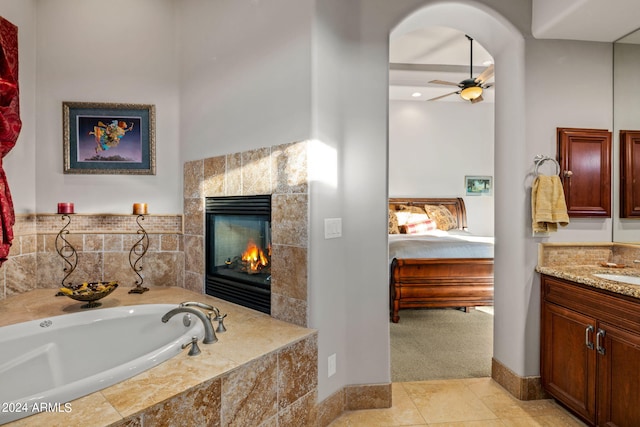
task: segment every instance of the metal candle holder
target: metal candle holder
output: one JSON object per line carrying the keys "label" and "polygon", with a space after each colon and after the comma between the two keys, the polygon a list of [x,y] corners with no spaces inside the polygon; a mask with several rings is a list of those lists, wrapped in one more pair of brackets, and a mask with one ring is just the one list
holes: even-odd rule
{"label": "metal candle holder", "polygon": [[130,293],[143,293],[149,290],[149,288],[141,286],[144,280],[140,273],[139,273],[143,268],[141,264],[141,260],[148,250],[149,244],[149,240],[147,232],[139,222],[144,220],[144,215],[137,215],[136,222],[139,228],[136,233],[142,236],[135,242],[131,248],[129,254],[129,261],[131,267],[139,279],[135,281],[135,287],[128,292]]}
{"label": "metal candle holder", "polygon": [[[65,235],[70,233],[68,229],[71,221],[71,216],[64,214],[60,217],[64,221],[66,218],[67,222],[58,233],[55,240],[55,247],[58,254],[64,261],[67,265],[63,270],[66,274],[62,280],[62,286],[66,288],[65,281],[73,272],[77,266],[78,256],[74,247],[66,240]],[[67,285],[71,285],[70,281]]]}

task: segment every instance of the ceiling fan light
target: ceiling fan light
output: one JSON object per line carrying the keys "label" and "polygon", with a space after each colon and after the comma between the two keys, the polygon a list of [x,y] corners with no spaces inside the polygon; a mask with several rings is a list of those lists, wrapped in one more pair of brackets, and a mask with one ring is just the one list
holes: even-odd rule
{"label": "ceiling fan light", "polygon": [[477,86],[471,86],[463,89],[460,93],[461,98],[467,101],[472,101],[481,96],[483,91],[481,87]]}

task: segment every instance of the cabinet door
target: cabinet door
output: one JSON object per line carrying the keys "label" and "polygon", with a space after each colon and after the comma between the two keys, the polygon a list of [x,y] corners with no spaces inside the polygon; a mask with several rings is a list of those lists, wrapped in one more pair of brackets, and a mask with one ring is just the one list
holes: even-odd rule
{"label": "cabinet door", "polygon": [[636,218],[640,217],[640,180],[637,175],[640,175],[640,131],[632,131],[622,130],[620,133],[620,198],[621,202],[620,209],[620,218]]}
{"label": "cabinet door", "polygon": [[589,317],[550,303],[543,303],[543,323],[541,365],[542,384],[547,391],[583,418],[591,423],[595,423],[596,353],[592,348],[595,337],[595,320]]}
{"label": "cabinet door", "polygon": [[598,326],[601,336],[599,340],[601,344],[603,354],[598,354],[598,426],[638,426],[640,422],[640,334],[635,334],[607,323],[601,322]]}
{"label": "cabinet door", "polygon": [[563,186],[568,213],[570,217],[611,217],[611,132],[606,130],[590,129],[557,128],[558,158],[562,171]]}

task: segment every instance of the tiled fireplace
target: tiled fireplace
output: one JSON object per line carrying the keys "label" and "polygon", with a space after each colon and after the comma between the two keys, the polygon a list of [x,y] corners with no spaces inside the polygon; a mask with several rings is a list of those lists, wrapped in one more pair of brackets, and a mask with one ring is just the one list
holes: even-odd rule
{"label": "tiled fireplace", "polygon": [[298,325],[307,326],[307,261],[308,239],[308,167],[307,156],[308,142],[304,141],[186,162],[184,172],[184,216],[185,288],[205,294],[203,287],[206,280],[205,207],[207,197],[271,195],[271,316]]}

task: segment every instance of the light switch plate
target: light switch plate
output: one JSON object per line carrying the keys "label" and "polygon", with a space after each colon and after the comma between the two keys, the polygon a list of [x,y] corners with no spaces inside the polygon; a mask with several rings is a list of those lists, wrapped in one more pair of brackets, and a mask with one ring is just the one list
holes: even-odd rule
{"label": "light switch plate", "polygon": [[342,236],[342,218],[324,218],[324,225],[325,239],[337,238]]}

